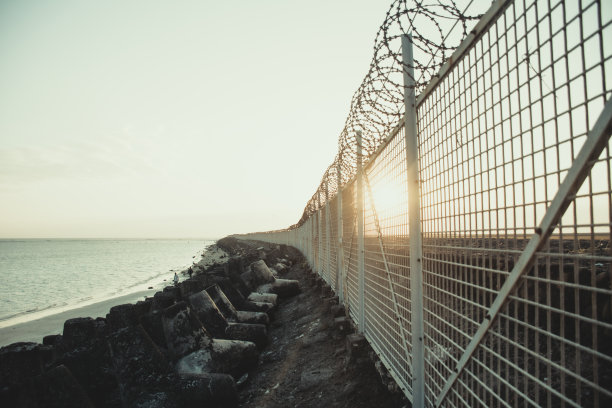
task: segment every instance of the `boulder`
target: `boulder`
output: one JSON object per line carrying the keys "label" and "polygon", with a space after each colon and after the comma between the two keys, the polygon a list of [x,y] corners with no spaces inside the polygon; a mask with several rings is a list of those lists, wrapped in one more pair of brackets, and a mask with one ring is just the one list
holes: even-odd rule
{"label": "boulder", "polygon": [[268,341],[266,326],[262,324],[232,323],[230,323],[226,328],[226,334],[228,338],[235,340],[241,340],[253,342],[259,349],[263,349],[267,345]]}
{"label": "boulder", "polygon": [[261,293],[253,292],[248,296],[247,300],[249,300],[255,302],[265,302],[270,303],[276,307],[277,303],[278,295],[273,293]]}
{"label": "boulder", "polygon": [[224,280],[229,279],[227,264],[220,266],[215,266],[208,269],[205,274],[207,277],[209,284],[216,284]]}
{"label": "boulder", "polygon": [[295,280],[281,279],[276,279],[271,286],[271,292],[277,295],[282,298],[295,296],[301,292],[299,281]]}
{"label": "boulder", "polygon": [[277,272],[279,274],[283,274],[287,272],[289,268],[288,267],[288,266],[280,262],[277,262],[273,267]]}
{"label": "boulder", "polygon": [[174,294],[169,292],[156,292],[153,298],[151,310],[163,310],[173,305],[176,301]]}
{"label": "boulder", "polygon": [[274,310],[274,305],[270,303],[264,302],[258,302],[248,301],[248,300],[243,303],[242,308],[246,311],[258,312],[265,313],[270,313]]}
{"label": "boulder", "polygon": [[225,330],[228,324],[226,319],[208,293],[204,290],[191,295],[188,300],[192,310],[195,313],[199,320],[213,337],[222,338],[225,336]]}
{"label": "boulder", "polygon": [[301,292],[299,281],[295,280],[281,279],[277,279],[272,283],[264,284],[256,288],[255,292],[264,294],[269,293],[275,294],[281,298],[295,296]]}
{"label": "boulder", "polygon": [[112,331],[117,330],[124,327],[136,325],[138,322],[138,318],[136,310],[135,305],[131,304],[125,304],[112,307],[109,312],[106,316],[106,320],[110,330]]}
{"label": "boulder", "polygon": [[65,321],[64,325],[62,341],[64,347],[71,348],[77,347],[91,340],[96,335],[97,329],[96,321],[90,317],[81,317],[70,319]]}
{"label": "boulder", "polygon": [[158,393],[172,391],[175,385],[171,367],[163,355],[146,333],[141,325],[134,327],[127,327],[110,334],[107,339],[114,371],[120,385],[121,399],[124,406],[136,406],[141,405],[143,401],[151,400],[150,396]]}
{"label": "boulder", "polygon": [[164,310],[162,317],[162,321],[163,329],[167,345],[169,350],[174,357],[178,358],[199,349],[210,345],[212,338],[189,308],[185,302],[180,302]]}
{"label": "boulder", "polygon": [[180,300],[180,288],[176,285],[172,286],[168,286],[164,287],[163,292],[164,293],[168,294],[174,298],[176,300]]}
{"label": "boulder", "polygon": [[267,283],[271,283],[275,281],[275,278],[271,271],[263,260],[258,261],[251,264],[251,273],[254,279],[256,286],[262,285]]}
{"label": "boulder", "polygon": [[216,284],[206,289],[206,291],[222,313],[228,321],[229,320],[233,321],[236,319],[237,311],[233,304],[231,302],[225,295],[219,286]]}
{"label": "boulder", "polygon": [[[170,302],[167,307],[173,304],[182,300],[180,288],[177,283],[170,286],[165,286],[161,292],[165,298],[163,301],[167,303]],[[164,310],[163,306],[161,309]],[[156,292],[156,294],[160,292]],[[155,294],[154,299],[155,301]]]}
{"label": "boulder", "polygon": [[62,342],[62,335],[58,334],[53,334],[55,335],[48,335],[43,337],[43,344],[46,345],[55,346]]}
{"label": "boulder", "polygon": [[243,311],[238,311],[236,317],[236,321],[240,323],[261,324],[268,325],[270,320],[268,314],[263,312]]}
{"label": "boulder", "polygon": [[238,378],[257,363],[258,359],[258,352],[255,344],[248,341],[217,339],[213,339],[209,346],[197,350],[181,358],[176,364],[175,369],[178,374],[182,376],[199,375],[209,373],[223,373],[232,375],[234,378]]}
{"label": "boulder", "polygon": [[243,303],[246,301],[245,296],[248,296],[251,292],[242,281],[241,278],[239,282],[243,285],[236,285],[231,281],[225,282],[221,282],[219,285],[221,289],[233,305],[238,309],[243,309]]}
{"label": "boulder", "polygon": [[358,333],[348,334],[345,341],[349,359],[353,360],[357,358],[367,356],[369,350],[369,346],[366,339],[363,335]]}
{"label": "boulder", "polygon": [[186,299],[192,294],[204,290],[205,286],[201,280],[191,278],[184,281],[179,284],[180,292],[182,299]]}
{"label": "boulder", "polygon": [[146,300],[137,301],[134,306],[134,312],[138,318],[150,312],[152,307],[153,299],[154,298],[148,297],[144,299]]}

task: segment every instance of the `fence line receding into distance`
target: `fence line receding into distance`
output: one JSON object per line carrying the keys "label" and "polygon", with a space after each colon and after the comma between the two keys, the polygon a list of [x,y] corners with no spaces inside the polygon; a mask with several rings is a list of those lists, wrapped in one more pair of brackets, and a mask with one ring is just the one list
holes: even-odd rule
{"label": "fence line receding into distance", "polygon": [[[451,1],[421,1],[416,4],[395,0],[377,36],[372,66],[354,98],[346,126],[339,139],[339,151],[298,223],[285,230],[248,234],[247,238],[295,246],[303,252],[312,268],[338,293],[348,313],[414,406],[474,407],[557,406],[563,407],[612,406],[612,143],[612,2],[605,0],[498,0],[483,11]],[[401,41],[407,42],[411,33],[414,63],[402,55]],[[417,93],[415,105],[406,96]]]}

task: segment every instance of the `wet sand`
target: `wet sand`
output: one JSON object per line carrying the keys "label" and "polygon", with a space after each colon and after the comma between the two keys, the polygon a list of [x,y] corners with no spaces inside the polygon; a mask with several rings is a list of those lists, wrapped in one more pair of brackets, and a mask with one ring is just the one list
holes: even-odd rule
{"label": "wet sand", "polygon": [[41,343],[44,336],[52,334],[62,334],[64,322],[69,319],[79,317],[105,317],[111,307],[122,304],[129,303],[134,303],[145,298],[147,296],[153,296],[158,289],[150,289],[98,302],[44,317],[39,319],[17,324],[9,327],[0,328],[0,347],[17,342],[36,342]]}

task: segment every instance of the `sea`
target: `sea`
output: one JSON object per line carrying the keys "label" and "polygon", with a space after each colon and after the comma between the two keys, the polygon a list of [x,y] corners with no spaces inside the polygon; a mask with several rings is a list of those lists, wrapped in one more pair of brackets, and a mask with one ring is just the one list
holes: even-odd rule
{"label": "sea", "polygon": [[13,239],[0,239],[0,327],[4,327],[120,296],[145,290],[150,287],[161,288],[170,283],[175,272],[183,271],[193,263],[199,261],[206,247],[214,243],[213,239]]}

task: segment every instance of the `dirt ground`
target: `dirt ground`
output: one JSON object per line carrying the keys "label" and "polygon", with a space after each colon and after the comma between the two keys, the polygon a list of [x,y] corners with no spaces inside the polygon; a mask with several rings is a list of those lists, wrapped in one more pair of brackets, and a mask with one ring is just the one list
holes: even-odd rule
{"label": "dirt ground", "polygon": [[239,406],[244,408],[285,407],[347,407],[355,408],[378,407],[411,407],[401,392],[392,394],[383,384],[367,351],[361,357],[349,356],[346,350],[346,335],[341,335],[334,322],[330,309],[321,292],[307,277],[306,264],[297,261],[282,278],[299,280],[303,293],[291,298],[281,299],[269,328],[269,343],[261,353],[258,366],[249,373],[247,378],[239,387]]}

